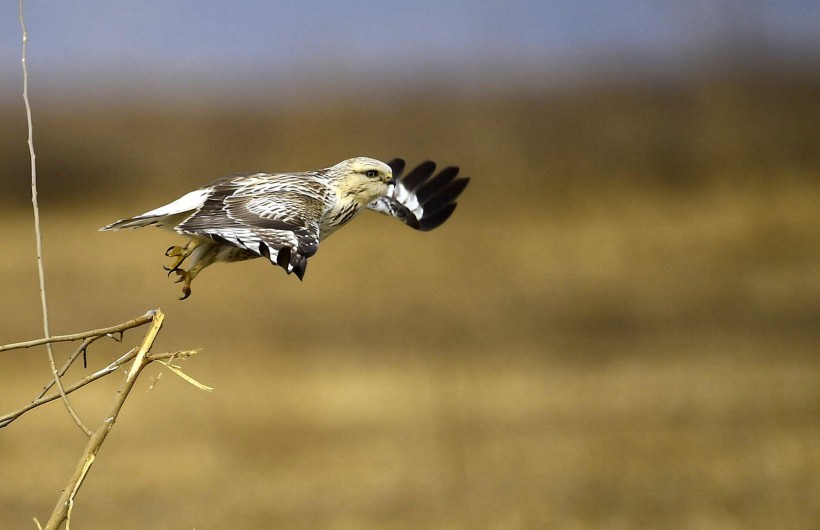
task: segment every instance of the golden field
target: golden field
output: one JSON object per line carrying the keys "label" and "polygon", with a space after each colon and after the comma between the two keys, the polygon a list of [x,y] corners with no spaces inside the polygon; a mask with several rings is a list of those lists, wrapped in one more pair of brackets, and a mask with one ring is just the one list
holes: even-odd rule
{"label": "golden field", "polygon": [[[365,101],[351,98],[308,106],[268,106],[267,110],[221,101],[33,105],[51,333],[68,333],[112,325],[159,307],[167,314],[155,351],[204,348],[183,366],[188,374],[216,389],[206,394],[152,365],[131,395],[76,500],[71,528],[504,529],[587,528],[810,529],[820,518],[820,162],[818,121],[810,117],[820,84],[810,79],[739,79],[697,81],[684,86],[622,87],[484,96],[433,93]],[[164,249],[181,239],[158,230],[99,234],[99,226],[161,204],[234,170],[306,170],[357,155],[457,164],[473,179],[452,219],[436,232],[416,233],[390,219],[368,213],[322,244],[302,284],[261,260],[212,267],[198,277],[186,302],[162,270]],[[46,520],[86,441],[59,404],[53,402],[0,429],[0,528],[35,528],[31,517]],[[0,345],[42,336],[22,109],[12,105],[3,110],[1,133],[4,239],[0,261]],[[50,377],[44,349],[0,353],[0,414],[19,407],[32,398]],[[99,423],[117,388],[117,374],[76,393],[73,401],[88,425]],[[110,362],[140,340],[136,329],[122,343],[97,341],[89,350],[89,372]]]}

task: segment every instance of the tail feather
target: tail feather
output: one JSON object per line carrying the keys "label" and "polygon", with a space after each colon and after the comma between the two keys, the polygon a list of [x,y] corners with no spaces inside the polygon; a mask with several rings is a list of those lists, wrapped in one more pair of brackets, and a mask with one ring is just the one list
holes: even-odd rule
{"label": "tail feather", "polygon": [[109,231],[130,228],[138,228],[152,225],[161,227],[166,226],[173,227],[203,205],[209,194],[209,190],[204,188],[189,193],[166,205],[144,213],[132,218],[122,219],[101,228],[100,231]]}
{"label": "tail feather", "polygon": [[154,225],[161,226],[160,222],[168,218],[165,216],[155,216],[145,217],[139,216],[134,218],[122,219],[101,228],[98,231],[110,231],[131,228],[131,229]]}

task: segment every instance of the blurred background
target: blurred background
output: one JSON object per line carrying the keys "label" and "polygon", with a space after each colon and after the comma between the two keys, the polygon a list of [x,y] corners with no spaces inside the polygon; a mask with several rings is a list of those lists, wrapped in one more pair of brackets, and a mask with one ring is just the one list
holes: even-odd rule
{"label": "blurred background", "polygon": [[[809,529],[820,520],[820,154],[820,4],[815,1],[457,1],[245,2],[148,0],[130,4],[90,1],[25,2],[30,79],[51,331],[56,335],[113,325],[160,306],[168,316],[155,351],[204,348],[185,371],[216,390],[208,394],[153,366],[144,374],[78,496],[71,523],[78,528],[502,529],[581,528]],[[437,231],[419,234],[388,218],[368,213],[322,244],[302,284],[261,260],[208,268],[185,303],[162,269],[165,248],[183,239],[159,230],[99,234],[99,226],[151,209],[231,172],[307,170],[361,155],[458,165],[473,179],[451,220]],[[4,241],[0,255],[0,344],[41,337],[17,4],[0,8],[0,182]],[[23,529],[46,519],[86,443],[60,405],[52,403],[0,430],[0,527]],[[0,353],[0,414],[32,399],[50,375],[44,349]],[[99,423],[120,381],[112,378],[77,393],[74,402],[89,426]],[[89,371],[103,366],[138,342],[142,333],[132,330],[122,344],[97,342],[89,351]],[[61,360],[73,350],[58,346]]]}

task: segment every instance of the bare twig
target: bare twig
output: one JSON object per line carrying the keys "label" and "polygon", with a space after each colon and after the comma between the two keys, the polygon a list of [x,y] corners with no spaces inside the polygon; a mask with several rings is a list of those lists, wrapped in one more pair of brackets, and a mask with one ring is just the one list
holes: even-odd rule
{"label": "bare twig", "polygon": [[148,357],[148,353],[163,323],[164,315],[161,311],[157,310],[154,316],[151,327],[146,334],[137,352],[126,377],[122,385],[116,394],[111,408],[100,425],[92,434],[87,444],[76,468],[61,495],[48,521],[43,530],[56,530],[65,522],[68,517],[75,498],[102,444],[113,426],[122,407],[141,371],[152,359]]}
{"label": "bare twig", "polygon": [[[114,372],[116,369],[132,360],[136,355],[138,350],[136,347],[107,366],[100,370],[83,378],[79,381],[65,388],[66,394],[69,394],[88,384]],[[30,410],[59,398],[60,398],[59,392],[45,397],[39,396],[33,401],[17,410],[0,417],[0,428],[4,427]]]}
{"label": "bare twig", "polygon": [[[87,351],[88,346],[102,337],[100,336],[85,338],[80,346],[72,353],[63,365],[58,371],[58,376],[62,378],[70,367],[79,356]],[[41,398],[54,384],[54,380],[52,379],[46,383],[35,399]]]}
{"label": "bare twig", "polygon": [[[112,373],[135,358],[139,349],[135,347],[109,365],[65,388],[67,395],[87,385]],[[39,396],[33,401],[18,409],[0,417],[0,428],[5,427],[26,413],[40,406],[60,398],[60,394],[56,393],[45,396]],[[165,364],[175,359],[189,357],[196,354],[200,350],[186,350],[174,352],[166,352],[146,355],[146,359],[150,362],[159,361]],[[205,386],[194,384],[200,388]]]}
{"label": "bare twig", "polygon": [[[62,377],[81,353],[85,351],[90,344],[99,339],[117,333],[121,336],[125,330],[140,326],[152,321],[158,310],[150,310],[142,316],[111,327],[80,333],[0,346],[0,351],[27,347],[51,342],[84,340],[81,344],[58,371],[58,376]],[[31,403],[17,410],[0,417],[0,428],[6,426],[26,412],[32,409],[61,397],[60,393],[44,398],[45,394],[54,384],[53,378],[40,392]],[[101,370],[88,376],[74,385],[63,389],[66,395],[97,379],[110,373],[119,366],[126,363],[132,359],[136,350],[128,353]],[[186,351],[179,354],[184,356]]]}
{"label": "bare twig", "polygon": [[127,330],[144,325],[151,321],[156,310],[151,310],[144,315],[121,324],[105,328],[67,335],[63,335],[4,345],[0,345],[0,352],[16,349],[21,349],[28,348],[50,343],[75,341],[97,336],[110,336],[116,340],[121,342],[122,333]]}
{"label": "bare twig", "polygon": [[[160,310],[150,311],[141,317],[116,326],[78,334],[52,337],[50,331],[44,269],[36,168],[36,158],[33,140],[33,122],[28,90],[28,73],[26,56],[28,36],[23,13],[23,0],[19,0],[19,20],[22,32],[23,97],[26,113],[28,132],[27,142],[29,150],[31,170],[31,196],[33,212],[37,263],[44,338],[31,341],[0,346],[1,351],[45,345],[53,381],[46,384],[32,402],[0,418],[0,428],[4,427],[30,410],[59,398],[78,427],[89,437],[82,456],[67,485],[63,490],[52,513],[44,528],[35,517],[34,522],[40,530],[57,530],[65,523],[68,530],[75,498],[94,461],[99,450],[116,420],[141,371],[151,362],[158,361],[188,382],[202,389],[211,390],[181,371],[180,367],[170,363],[175,359],[196,354],[195,350],[156,354],[149,353],[164,320],[164,315]],[[94,342],[106,336],[121,341],[125,330],[140,326],[151,322],[151,326],[146,333],[139,347],[134,348],[107,366],[67,387],[63,383],[62,378],[81,354],[85,362],[88,347]],[[131,363],[124,381],[115,395],[110,409],[99,426],[93,432],[85,426],[68,399],[69,394],[123,367]],[[52,346],[54,342],[83,341],[58,371]],[[58,390],[46,395],[53,386]]]}
{"label": "bare twig", "polygon": [[[46,293],[44,268],[42,256],[42,236],[40,227],[39,208],[37,194],[36,159],[33,141],[33,126],[30,103],[28,95],[28,73],[26,59],[27,41],[28,37],[23,15],[23,0],[19,0],[19,16],[22,32],[23,97],[26,111],[28,130],[28,136],[27,141],[29,149],[31,169],[32,204],[33,208],[37,259],[43,322],[44,337],[48,338],[50,334],[49,329],[48,311]],[[87,436],[91,436],[91,432],[83,423],[69,401],[60,380],[55,363],[51,343],[47,343],[47,352],[49,364],[54,380],[64,404],[70,415],[76,424]]]}

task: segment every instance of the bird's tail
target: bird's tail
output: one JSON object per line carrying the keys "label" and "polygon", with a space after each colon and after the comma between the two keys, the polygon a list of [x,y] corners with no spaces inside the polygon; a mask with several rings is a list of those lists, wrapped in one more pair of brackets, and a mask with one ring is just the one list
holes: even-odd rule
{"label": "bird's tail", "polygon": [[108,231],[149,226],[167,227],[171,228],[180,222],[194,211],[203,205],[208,195],[208,189],[200,189],[189,193],[166,205],[144,213],[132,218],[122,219],[101,228],[100,231]]}
{"label": "bird's tail", "polygon": [[154,225],[159,225],[160,222],[168,217],[164,216],[138,216],[133,218],[122,219],[101,228],[98,231],[111,231],[131,228],[131,229]]}

